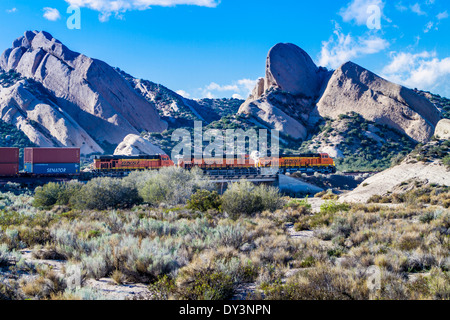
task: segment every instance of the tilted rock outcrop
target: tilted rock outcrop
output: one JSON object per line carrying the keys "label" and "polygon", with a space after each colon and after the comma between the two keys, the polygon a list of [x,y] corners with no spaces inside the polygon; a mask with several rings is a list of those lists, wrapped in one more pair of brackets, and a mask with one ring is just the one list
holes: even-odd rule
{"label": "tilted rock outcrop", "polygon": [[386,125],[403,132],[413,139],[419,142],[426,142],[433,136],[435,128],[440,119],[440,112],[434,105],[425,98],[418,95],[413,91],[402,86],[390,82],[363,68],[349,61],[336,70],[329,81],[323,94],[317,104],[317,110],[320,116],[336,119],[339,115],[354,112],[360,114],[367,120]]}
{"label": "tilted rock outcrop", "polygon": [[[119,144],[129,134],[139,134],[143,131],[160,132],[167,128],[167,124],[161,120],[154,105],[147,101],[135,91],[123,77],[111,67],[103,62],[72,51],[46,32],[33,32],[27,31],[24,36],[14,41],[13,48],[6,50],[0,58],[0,68],[7,71],[12,69],[25,77],[33,79],[42,84],[49,93],[55,97],[55,104],[76,123],[93,139],[98,142],[105,142],[111,144]],[[64,141],[61,137],[56,136],[57,141]],[[83,134],[80,130],[79,135]]]}
{"label": "tilted rock outcrop", "polygon": [[319,78],[318,74],[319,70],[310,57],[306,52],[297,46],[289,43],[285,44],[280,43],[274,46],[269,52],[266,63],[265,92],[272,88],[279,88],[280,90],[288,92],[294,95],[302,95],[308,97],[314,97],[320,88]]}
{"label": "tilted rock outcrop", "polygon": [[292,44],[278,44],[269,51],[266,66],[266,78],[259,80],[254,90],[245,103],[240,108],[239,113],[249,114],[258,121],[271,128],[279,130],[283,134],[299,139],[307,139],[309,128],[314,126],[318,119],[325,117],[336,119],[342,114],[353,112],[360,114],[367,120],[386,125],[407,135],[418,142],[426,142],[431,138],[440,119],[440,112],[429,100],[402,86],[390,82],[351,62],[345,63],[333,73],[321,67],[317,67],[305,51]]}
{"label": "tilted rock outcrop", "polygon": [[14,125],[28,136],[31,142],[42,147],[80,147],[83,154],[102,153],[103,149],[91,138],[84,129],[79,126],[77,122],[72,119],[70,115],[56,105],[49,99],[45,99],[45,93],[39,91],[39,88],[32,88],[38,92],[31,92],[27,80],[21,80],[12,86],[0,89],[0,104],[1,120]]}
{"label": "tilted rock outcrop", "polygon": [[288,44],[278,44],[272,48],[269,52],[266,63],[266,75],[264,79],[259,79],[255,88],[250,96],[244,104],[240,107],[239,113],[249,114],[256,118],[269,128],[279,130],[282,134],[291,136],[296,139],[305,139],[307,136],[307,131],[306,124],[309,119],[309,115],[312,110],[314,102],[320,90],[321,84],[323,78],[324,70],[317,67],[307,53],[296,45],[287,43]]}

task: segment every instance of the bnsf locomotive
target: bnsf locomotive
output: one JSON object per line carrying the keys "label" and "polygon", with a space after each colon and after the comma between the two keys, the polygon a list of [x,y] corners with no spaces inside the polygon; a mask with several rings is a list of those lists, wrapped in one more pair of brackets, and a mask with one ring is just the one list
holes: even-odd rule
{"label": "bnsf locomotive", "polygon": [[177,166],[186,169],[190,169],[197,167],[201,169],[205,172],[211,175],[243,174],[260,174],[265,169],[276,167],[279,173],[306,172],[336,173],[336,168],[334,160],[327,154],[316,154],[284,155],[278,157],[262,157],[254,159],[247,155],[241,158],[227,159],[220,160],[212,159],[196,159],[193,157],[188,161],[180,159]]}
{"label": "bnsf locomotive", "polygon": [[151,170],[160,169],[166,167],[170,167],[174,166],[174,162],[166,155],[144,155],[140,156],[96,156],[94,159],[94,168],[96,172],[123,172],[141,170]]}

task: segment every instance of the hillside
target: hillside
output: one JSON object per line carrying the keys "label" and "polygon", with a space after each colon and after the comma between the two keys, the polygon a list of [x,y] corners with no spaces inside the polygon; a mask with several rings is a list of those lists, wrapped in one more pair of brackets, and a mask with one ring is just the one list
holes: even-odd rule
{"label": "hillside", "polygon": [[236,114],[243,101],[238,99],[208,99],[194,100],[185,98],[175,92],[160,84],[155,83],[149,80],[137,79],[128,74],[120,69],[116,69],[130,84],[135,90],[150,102],[155,105],[161,118],[169,124],[169,129],[193,127],[193,121],[202,121],[206,125],[219,120],[226,115]]}
{"label": "hillside", "polygon": [[353,112],[346,115],[340,115],[337,120],[326,119],[326,122],[319,127],[320,132],[316,134],[309,140],[304,142],[301,147],[301,152],[306,152],[311,151],[328,153],[334,158],[339,171],[381,171],[389,168],[396,161],[403,158],[413,150],[417,143],[405,134],[387,126],[378,124],[372,121],[365,120],[361,115]]}
{"label": "hillside", "polygon": [[450,119],[450,99],[441,96],[433,93],[419,90],[415,89],[414,91],[418,94],[426,98],[438,108],[441,112],[443,118]]}
{"label": "hillside", "polygon": [[[117,145],[129,134],[140,134],[143,130],[161,132],[167,128],[167,124],[161,120],[155,107],[140,95],[111,67],[103,62],[72,51],[46,32],[28,31],[23,36],[14,41],[12,48],[5,50],[0,59],[0,68],[4,71],[12,71],[27,79],[31,79],[40,84],[47,94],[51,97],[50,101],[42,101],[26,88],[28,80],[19,80],[10,86],[0,86],[0,106],[2,120],[15,125],[27,134],[31,141],[40,146],[79,146],[84,154],[103,153],[103,146]],[[24,126],[29,119],[39,124],[35,126]]]}
{"label": "hillside", "polygon": [[341,201],[354,202],[366,202],[370,200],[376,202],[381,201],[383,197],[391,198],[396,195],[400,195],[406,192],[420,188],[434,187],[439,186],[450,186],[450,140],[434,140],[426,144],[420,144],[399,164],[387,170],[373,176],[365,181],[359,187],[340,198]]}

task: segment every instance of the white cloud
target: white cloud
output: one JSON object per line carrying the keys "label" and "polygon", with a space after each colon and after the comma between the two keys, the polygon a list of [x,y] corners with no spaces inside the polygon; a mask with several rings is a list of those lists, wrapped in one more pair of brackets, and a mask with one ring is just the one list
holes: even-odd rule
{"label": "white cloud", "polygon": [[249,96],[252,91],[256,85],[257,80],[245,79],[241,79],[233,82],[229,84],[220,85],[215,82],[212,82],[208,85],[202,88],[197,89],[196,96],[200,96],[200,98],[211,98],[209,99],[218,98],[222,98],[226,97],[229,98],[244,99]]}
{"label": "white cloud", "polygon": [[446,19],[450,16],[449,15],[447,11],[440,13],[437,15],[437,19],[440,20]]}
{"label": "white cloud", "polygon": [[419,53],[401,52],[395,53],[391,53],[391,61],[383,70],[383,76],[390,80],[412,88],[416,88],[433,91],[448,96],[450,95],[450,87],[448,83],[448,79],[450,75],[450,57],[439,59],[436,52],[423,51]]}
{"label": "white cloud", "polygon": [[183,90],[179,90],[175,92],[185,98],[188,98],[188,100],[191,96],[189,93]]}
{"label": "white cloud", "polygon": [[419,15],[426,15],[426,12],[422,11],[421,7],[419,3],[416,3],[409,8],[415,13]]}
{"label": "white cloud", "polygon": [[430,21],[430,23],[429,21],[425,27],[424,33],[428,33],[434,26],[434,22]]}
{"label": "white cloud", "polygon": [[46,19],[51,21],[55,21],[61,18],[61,16],[58,10],[54,8],[46,7],[42,10],[44,10],[44,15],[43,15]]}
{"label": "white cloud", "polygon": [[86,7],[100,12],[99,20],[103,22],[108,20],[113,12],[117,17],[121,17],[120,13],[133,10],[145,10],[149,9],[153,6],[159,6],[168,7],[180,5],[190,5],[213,8],[219,4],[220,0],[134,0],[130,1],[122,0],[64,0],[71,5],[81,7]]}
{"label": "white cloud", "polygon": [[16,13],[18,11],[17,8],[14,7],[14,8],[6,10],[7,13]]}
{"label": "white cloud", "polygon": [[344,34],[337,24],[334,34],[335,36],[326,41],[322,42],[322,48],[320,56],[319,65],[326,67],[335,68],[339,67],[342,64],[351,60],[365,55],[374,54],[384,50],[389,46],[389,43],[384,39],[374,36],[363,36],[356,39],[350,34]]}
{"label": "white cloud", "polygon": [[371,13],[368,13],[368,9],[371,5],[375,5],[380,7],[381,11],[383,10],[384,4],[382,0],[352,0],[347,7],[341,9],[340,14],[345,22],[349,22],[353,20],[355,21],[357,25],[365,25]]}

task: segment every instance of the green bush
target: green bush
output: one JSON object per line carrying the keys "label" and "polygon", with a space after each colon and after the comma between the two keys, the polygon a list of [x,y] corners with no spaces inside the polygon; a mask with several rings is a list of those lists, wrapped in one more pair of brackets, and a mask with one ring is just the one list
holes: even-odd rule
{"label": "green bush", "polygon": [[442,159],[444,160],[442,160],[444,165],[448,167],[450,167],[450,155],[447,156]]}
{"label": "green bush", "polygon": [[337,203],[333,201],[327,201],[321,205],[320,210],[321,213],[329,213],[333,214],[336,213],[340,211],[349,211],[350,207],[348,204],[344,203]]}
{"label": "green bush", "polygon": [[215,191],[211,192],[207,190],[200,190],[191,196],[191,198],[188,202],[188,209],[201,211],[202,212],[206,212],[209,210],[221,210],[222,201],[219,194]]}
{"label": "green bush", "polygon": [[142,200],[135,185],[128,180],[124,180],[109,178],[97,178],[90,181],[80,189],[76,196],[71,197],[70,202],[75,208],[80,209],[103,210],[114,208],[129,208],[141,202]]}
{"label": "green bush", "polygon": [[232,218],[237,218],[240,214],[250,215],[267,210],[274,211],[284,205],[280,194],[276,188],[260,185],[262,186],[256,186],[251,182],[243,180],[239,182],[232,184],[222,197],[223,204],[222,205],[222,209],[226,212],[231,215]]}
{"label": "green bush", "polygon": [[62,192],[63,186],[60,184],[51,182],[41,187],[36,187],[35,194],[33,204],[35,207],[46,208],[50,207],[54,205],[58,202],[59,197]]}
{"label": "green bush", "polygon": [[195,192],[202,189],[209,190],[213,190],[213,184],[205,177],[200,169],[196,169],[189,171],[174,167],[162,169],[158,171],[136,172],[129,175],[125,180],[136,185],[140,195],[144,202],[155,206],[164,203],[171,205],[185,205]]}

